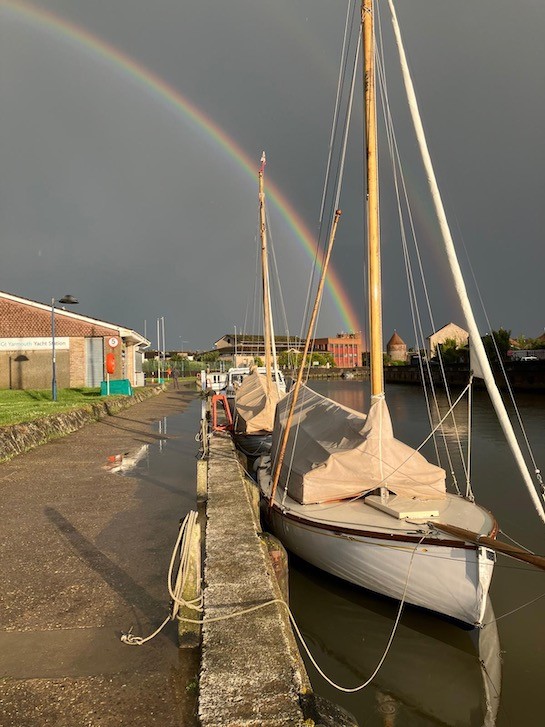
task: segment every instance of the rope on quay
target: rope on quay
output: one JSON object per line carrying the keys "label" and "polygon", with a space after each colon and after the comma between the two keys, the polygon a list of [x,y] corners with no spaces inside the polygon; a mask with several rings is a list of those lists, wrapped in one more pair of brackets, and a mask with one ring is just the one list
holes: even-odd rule
{"label": "rope on quay", "polygon": [[[418,547],[423,542],[425,535],[415,546],[411,555],[403,592],[394,624],[383,654],[371,676],[358,686],[350,688],[341,686],[328,677],[318,664],[305,641],[288,604],[283,599],[273,599],[226,615],[196,619],[191,619],[180,616],[180,608],[184,606],[199,613],[203,612],[203,597],[202,590],[196,598],[189,601],[185,600],[182,595],[186,582],[191,541],[197,520],[197,511],[190,511],[181,524],[178,536],[171,557],[168,574],[168,589],[172,600],[170,613],[156,630],[147,637],[132,635],[132,626],[129,632],[121,635],[121,641],[126,644],[140,646],[149,641],[159,634],[169,621],[177,619],[189,623],[200,624],[224,621],[245,615],[278,603],[286,609],[289,619],[300,642],[316,670],[330,685],[339,691],[349,693],[360,691],[368,686],[378,673],[390,650],[400,621],[404,605],[414,558]],[[179,555],[179,563],[174,585],[172,579],[175,563]]]}
{"label": "rope on quay", "polygon": [[[158,635],[168,622],[177,618],[180,607],[184,606],[198,612],[202,611],[202,593],[196,598],[190,601],[185,600],[182,595],[186,583],[191,542],[197,520],[197,511],[190,511],[186,516],[181,524],[176,542],[172,553],[168,571],[167,584],[170,595],[172,599],[170,613],[156,630],[146,638],[132,635],[132,626],[128,633],[120,635],[121,641],[130,645],[141,645]],[[172,581],[173,567],[179,555],[179,563],[174,586]]]}

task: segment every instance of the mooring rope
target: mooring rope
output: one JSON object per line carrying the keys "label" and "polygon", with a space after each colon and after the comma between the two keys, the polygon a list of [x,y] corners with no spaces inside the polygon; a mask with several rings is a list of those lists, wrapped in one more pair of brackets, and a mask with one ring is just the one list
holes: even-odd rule
{"label": "mooring rope", "polygon": [[[192,619],[180,615],[180,607],[186,607],[199,612],[203,612],[203,595],[201,590],[195,599],[186,602],[182,595],[187,580],[190,546],[197,520],[197,512],[191,511],[182,522],[170,562],[168,576],[168,588],[172,601],[171,612],[154,632],[146,637],[140,637],[132,634],[132,628],[120,637],[123,643],[140,646],[149,641],[159,634],[169,621],[177,619],[183,622],[200,625],[228,620],[248,614],[272,605],[277,604],[285,608],[289,619],[300,642],[313,665],[321,676],[332,686],[339,691],[353,693],[366,688],[377,675],[391,648],[401,617],[404,606],[415,554],[425,538],[424,535],[412,550],[403,591],[398,610],[386,647],[376,667],[370,677],[359,686],[348,688],[338,684],[328,677],[318,664],[306,642],[288,604],[282,599],[277,598],[227,614],[216,616],[205,616],[199,619]],[[174,587],[172,585],[172,575],[178,552],[180,556],[180,561]]]}
{"label": "mooring rope", "polygon": [[[141,645],[152,639],[161,632],[168,622],[178,617],[179,609],[184,606],[197,611],[202,611],[202,594],[198,595],[195,599],[187,601],[182,596],[186,584],[190,552],[190,548],[197,520],[197,511],[190,511],[186,516],[181,524],[176,542],[171,555],[167,580],[168,590],[172,600],[171,611],[169,615],[157,629],[147,637],[140,637],[132,634],[132,626],[128,633],[120,635],[121,641],[131,645]],[[178,553],[179,555],[179,564],[174,585],[172,583],[172,576]],[[197,569],[200,573],[200,563]]]}
{"label": "mooring rope", "polygon": [[[146,637],[135,636],[131,629],[120,637],[123,643],[140,646],[156,637],[170,621],[175,620],[198,625],[220,622],[243,616],[270,606],[277,604],[286,609],[287,615],[296,635],[312,664],[321,677],[337,690],[346,693],[354,693],[365,689],[378,674],[391,649],[402,615],[415,556],[418,548],[425,539],[424,534],[412,550],[402,595],[395,620],[382,655],[371,675],[362,683],[354,687],[345,687],[332,680],[319,665],[306,642],[288,604],[282,599],[276,598],[226,614],[215,616],[204,616],[200,618],[188,618],[180,614],[180,609],[184,607],[202,614],[203,608],[203,593],[199,586],[197,597],[188,601],[182,596],[187,580],[191,544],[197,522],[197,512],[191,511],[182,521],[170,561],[168,573],[168,590],[172,600],[170,613],[155,631]],[[539,596],[523,604],[484,624],[484,628],[533,604],[545,597],[544,593]],[[179,555],[179,564],[177,573],[173,584],[173,571]],[[200,573],[200,554],[197,565],[197,573]]]}
{"label": "mooring rope", "polygon": [[484,624],[483,623],[483,627],[489,626],[491,624],[495,623],[504,618],[508,616],[512,615],[525,608],[535,603],[545,597],[545,593],[542,594],[531,600],[526,602],[515,608],[499,616]]}

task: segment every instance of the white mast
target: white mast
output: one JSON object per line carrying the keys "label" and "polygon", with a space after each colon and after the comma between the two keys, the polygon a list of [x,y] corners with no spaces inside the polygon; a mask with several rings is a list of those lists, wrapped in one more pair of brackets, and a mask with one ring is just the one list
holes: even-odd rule
{"label": "white mast", "polygon": [[436,179],[424,132],[413,85],[409,70],[395,10],[392,0],[388,0],[392,16],[393,26],[400,57],[401,65],[409,106],[430,188],[448,259],[454,279],[456,289],[469,331],[470,339],[489,394],[500,423],[539,517],[545,522],[545,513],[535,487],[495,381],[480,335],[471,306],[457,257],[452,237]]}

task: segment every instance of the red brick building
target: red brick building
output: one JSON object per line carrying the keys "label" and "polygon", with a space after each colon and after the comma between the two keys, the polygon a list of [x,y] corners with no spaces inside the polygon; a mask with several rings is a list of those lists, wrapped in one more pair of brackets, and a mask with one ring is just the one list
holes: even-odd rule
{"label": "red brick building", "polygon": [[322,353],[331,353],[334,358],[336,367],[341,368],[353,368],[362,366],[361,338],[356,333],[341,333],[333,338],[316,338],[314,342],[314,351]]}
{"label": "red brick building", "polygon": [[[133,387],[143,385],[142,362],[144,348],[149,346],[150,342],[138,333],[119,325],[97,320],[72,311],[54,307],[56,377],[58,388],[98,387],[105,376],[105,363],[107,354],[114,354],[115,370],[110,379],[128,379]],[[51,386],[52,374],[52,306],[5,293],[0,291],[0,389],[46,389]]]}

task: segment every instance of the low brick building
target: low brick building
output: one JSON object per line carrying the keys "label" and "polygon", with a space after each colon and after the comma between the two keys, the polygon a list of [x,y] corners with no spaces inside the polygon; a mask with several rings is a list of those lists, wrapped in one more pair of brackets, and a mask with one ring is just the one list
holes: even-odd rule
{"label": "low brick building", "polygon": [[[142,370],[143,350],[150,345],[149,341],[136,332],[119,325],[94,319],[66,309],[54,307],[54,342],[56,365],[56,379],[58,388],[98,387],[106,376],[105,364],[108,354],[112,354],[115,369],[110,379],[128,379],[132,386],[144,385]],[[53,306],[8,294],[0,291],[0,389],[46,389],[51,386],[52,378],[53,343]]]}
{"label": "low brick building", "polygon": [[343,368],[352,368],[361,367],[362,363],[361,339],[356,333],[339,333],[336,337],[318,338],[314,339],[314,350],[319,353],[329,353],[333,355],[336,367]]}

